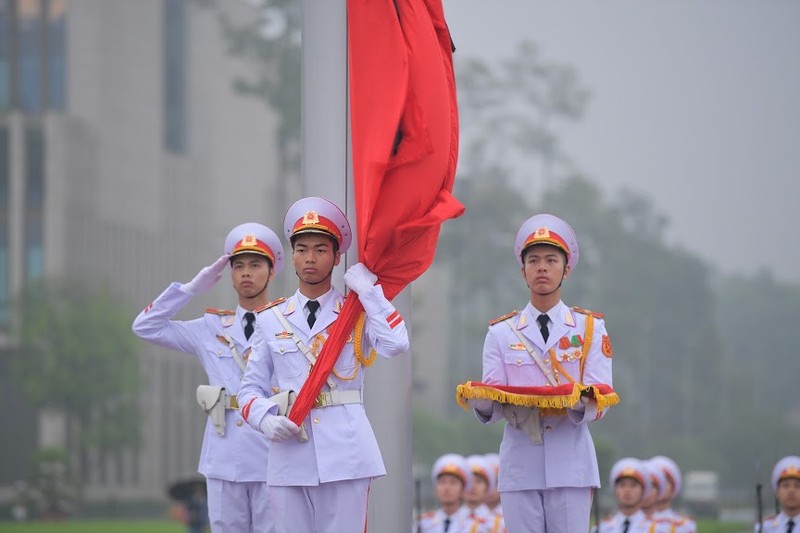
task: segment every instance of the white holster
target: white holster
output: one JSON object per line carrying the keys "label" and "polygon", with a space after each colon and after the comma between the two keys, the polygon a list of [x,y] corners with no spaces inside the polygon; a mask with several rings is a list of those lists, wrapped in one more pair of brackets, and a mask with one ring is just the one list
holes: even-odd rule
{"label": "white holster", "polygon": [[224,387],[207,385],[199,385],[196,391],[196,399],[198,403],[204,411],[210,418],[219,436],[225,436],[225,411],[227,400],[227,394]]}
{"label": "white holster", "polygon": [[524,432],[528,435],[532,443],[540,446],[543,442],[539,409],[508,404],[503,404],[502,411],[505,418],[514,428]]}
{"label": "white holster", "polygon": [[[277,415],[289,417],[288,416],[295,401],[296,397],[296,393],[290,390],[288,391],[284,391],[269,398],[270,401],[277,405],[278,409]],[[301,421],[300,426],[300,432],[297,436],[298,442],[305,442],[309,439],[304,425]]]}

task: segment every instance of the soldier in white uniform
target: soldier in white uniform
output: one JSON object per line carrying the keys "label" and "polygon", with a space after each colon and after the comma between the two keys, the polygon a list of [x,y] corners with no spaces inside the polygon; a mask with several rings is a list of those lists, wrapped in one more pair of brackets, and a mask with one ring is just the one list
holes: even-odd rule
{"label": "soldier in white uniform", "polygon": [[651,484],[647,482],[647,473],[646,469],[640,460],[633,458],[624,458],[614,464],[609,475],[609,483],[612,489],[618,509],[618,513],[600,522],[599,533],[631,533],[645,531],[644,526],[647,520],[641,508],[642,503]]}
{"label": "soldier in white uniform", "polygon": [[690,518],[675,511],[671,508],[672,502],[680,492],[682,479],[680,470],[676,462],[668,457],[661,455],[651,458],[648,462],[654,468],[659,468],[663,473],[666,480],[666,486],[662,494],[656,502],[655,509],[652,518],[659,522],[667,522],[674,526],[676,532],[681,533],[696,533],[696,523]]}
{"label": "soldier in white uniform", "polygon": [[[486,337],[483,352],[483,384],[534,387],[560,386],[576,383],[582,385],[612,385],[611,344],[601,315],[577,308],[569,308],[560,299],[561,286],[578,264],[579,251],[577,239],[571,226],[553,215],[539,214],[525,221],[516,236],[515,251],[530,297],[524,309],[492,321]],[[592,488],[600,485],[596,453],[587,424],[604,416],[606,410],[600,407],[594,396],[595,387],[586,387],[593,392],[584,394],[559,417],[535,408],[513,406],[485,399],[469,400],[481,422],[490,423],[505,417],[510,421],[505,428],[500,450],[499,488],[507,529],[514,533],[570,533],[589,530]]]}
{"label": "soldier in white uniform", "polygon": [[763,520],[761,530],[759,524],[755,524],[755,533],[800,533],[800,456],[786,456],[779,461],[772,470],[771,482],[774,494],[780,505],[781,513]]}
{"label": "soldier in white uniform", "polygon": [[261,431],[272,441],[268,475],[277,532],[282,533],[311,532],[364,533],[370,480],[386,474],[378,445],[363,406],[364,376],[376,353],[384,357],[392,357],[406,352],[410,346],[404,320],[384,295],[374,276],[360,263],[349,268],[343,277],[347,287],[357,293],[366,313],[363,330],[357,326],[345,345],[314,407],[302,423],[302,430],[286,416],[290,392],[299,393],[343,305],[343,295],[331,285],[331,273],[351,243],[351,231],[347,218],[338,207],[326,199],[312,197],[299,200],[288,210],[284,223],[285,236],[292,246],[292,258],[299,285],[296,294],[258,313],[253,351],[239,395],[242,416],[253,428]]}
{"label": "soldier in white uniform", "polygon": [[423,514],[420,518],[420,522],[414,531],[418,533],[471,533],[477,530],[477,525],[474,519],[470,517],[470,509],[464,503],[465,492],[470,488],[474,479],[469,466],[465,458],[458,454],[450,453],[442,456],[436,460],[431,472],[431,476],[436,497],[440,506],[434,511]]}
{"label": "soldier in white uniform", "polygon": [[[253,311],[269,303],[268,284],[283,268],[283,250],[279,239],[275,233],[261,224],[247,223],[236,227],[227,236],[223,255],[211,265],[202,269],[190,283],[173,283],[137,316],[132,328],[136,335],[157,345],[195,355],[207,373],[209,385],[198,387],[198,400],[209,415],[206,427],[198,470],[206,477],[209,519],[212,531],[229,533],[274,532],[267,482],[268,441],[261,433],[250,428],[236,414],[238,393],[249,353],[255,319]],[[229,263],[233,286],[238,295],[238,307],[234,310],[208,309],[203,317],[188,321],[171,320],[194,296],[210,290],[217,282]]]}
{"label": "soldier in white uniform", "polygon": [[487,495],[486,503],[490,514],[489,526],[488,530],[492,533],[505,533],[506,530],[505,525],[500,497],[498,490],[499,458],[499,454],[495,453],[488,453],[483,456],[488,465],[493,475],[493,481],[490,485]]}

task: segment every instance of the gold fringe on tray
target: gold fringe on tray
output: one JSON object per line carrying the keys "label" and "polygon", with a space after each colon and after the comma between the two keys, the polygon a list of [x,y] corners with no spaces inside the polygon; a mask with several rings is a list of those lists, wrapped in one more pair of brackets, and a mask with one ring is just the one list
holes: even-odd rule
{"label": "gold fringe on tray", "polygon": [[457,386],[456,393],[457,403],[465,410],[469,408],[467,401],[471,399],[488,399],[496,402],[528,407],[536,407],[542,409],[544,415],[565,415],[565,409],[572,407],[579,401],[582,390],[593,390],[595,399],[598,405],[598,409],[603,410],[619,402],[619,396],[614,392],[602,395],[597,387],[573,384],[572,393],[561,395],[545,395],[521,394],[504,391],[488,386],[474,386],[473,382],[469,381]]}

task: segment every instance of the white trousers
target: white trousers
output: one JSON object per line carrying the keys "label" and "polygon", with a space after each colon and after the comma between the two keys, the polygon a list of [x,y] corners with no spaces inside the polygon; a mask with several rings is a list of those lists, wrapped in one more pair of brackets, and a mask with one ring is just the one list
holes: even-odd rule
{"label": "white trousers", "polygon": [[360,479],[323,483],[317,486],[297,486],[293,487],[275,486],[270,487],[270,494],[277,533],[366,533],[367,508],[370,478]]}
{"label": "white trousers", "polygon": [[266,482],[234,482],[211,478],[206,478],[210,527],[213,533],[275,533],[274,522],[270,502],[269,489]]}
{"label": "white trousers", "polygon": [[579,488],[555,488],[543,490],[532,490],[501,492],[501,502],[504,514],[505,523],[508,533],[584,533],[589,531],[592,499],[592,490],[589,486]]}

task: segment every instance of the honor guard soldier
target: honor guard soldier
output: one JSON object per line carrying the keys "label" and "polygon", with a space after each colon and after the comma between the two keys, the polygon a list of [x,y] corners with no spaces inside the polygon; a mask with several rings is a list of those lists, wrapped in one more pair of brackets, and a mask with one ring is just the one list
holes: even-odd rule
{"label": "honor guard soldier", "polygon": [[357,325],[340,354],[313,408],[299,428],[286,415],[295,395],[299,393],[324,345],[343,305],[343,295],[331,285],[331,274],[352,242],[350,225],[344,213],[328,199],[312,197],[299,200],[289,208],[284,221],[285,236],[291,245],[293,266],[299,281],[299,288],[295,294],[259,314],[252,354],[239,396],[242,416],[253,428],[262,431],[272,442],[268,474],[277,531],[281,533],[305,532],[364,533],[370,480],[386,473],[378,445],[364,409],[363,396],[365,368],[373,363],[376,352],[385,358],[405,353],[410,346],[404,320],[384,295],[380,285],[374,285],[377,278],[360,263],[349,268],[343,276],[346,286],[357,294],[366,312],[363,329]]}
{"label": "honor guard soldier", "polygon": [[499,469],[499,454],[495,453],[488,453],[483,456],[488,465],[493,475],[493,483],[490,484],[487,495],[486,502],[490,516],[489,523],[491,527],[487,529],[492,533],[503,533],[506,531],[505,524],[503,517],[502,506],[500,502],[500,495],[497,489]]}
{"label": "honor guard soldier", "polygon": [[696,523],[690,518],[677,512],[672,509],[672,503],[680,492],[682,479],[680,470],[676,462],[668,457],[662,455],[654,457],[649,460],[649,464],[655,468],[659,468],[663,473],[666,480],[666,485],[665,489],[655,505],[656,509],[652,518],[659,521],[667,521],[674,525],[677,533],[696,533]]}
{"label": "honor guard soldier", "polygon": [[489,523],[490,512],[486,502],[490,488],[494,483],[495,475],[490,466],[482,455],[472,455],[465,457],[472,476],[472,482],[469,488],[465,493],[465,504],[469,508],[471,517],[485,523]]}
{"label": "honor guard soldier", "polygon": [[646,492],[651,487],[647,480],[647,471],[640,460],[633,458],[624,458],[614,464],[609,475],[609,484],[612,489],[618,509],[616,514],[602,521],[598,529],[592,530],[601,533],[632,533],[646,531],[645,525],[648,521],[641,507]]}
{"label": "honor guard soldier", "polygon": [[775,466],[772,472],[771,481],[773,491],[780,506],[780,514],[764,519],[760,528],[756,523],[755,533],[800,533],[800,456],[787,456],[780,460]]}
{"label": "honor guard soldier", "polygon": [[578,264],[579,250],[576,234],[564,220],[549,214],[539,214],[528,219],[520,226],[515,243],[515,254],[529,292],[529,301],[521,312],[515,312],[490,322],[483,349],[483,384],[545,390],[580,390],[580,396],[568,395],[570,403],[557,412],[540,407],[529,407],[483,398],[474,399],[469,402],[481,422],[490,423],[506,417],[509,422],[505,427],[500,449],[499,488],[507,529],[515,533],[570,533],[589,530],[592,488],[600,486],[596,452],[587,424],[604,416],[609,403],[595,391],[610,390],[612,378],[611,345],[602,315],[581,309],[567,307],[561,299],[561,287]]}
{"label": "honor guard soldier", "polygon": [[465,458],[459,454],[449,453],[438,458],[434,464],[431,474],[434,490],[439,506],[435,511],[423,514],[420,518],[419,527],[414,530],[420,533],[471,533],[476,527],[475,522],[470,516],[470,510],[464,503],[465,492],[470,488],[473,478],[468,464]]}
{"label": "honor guard soldier", "polygon": [[[274,532],[267,480],[268,442],[263,435],[244,424],[236,413],[238,406],[237,397],[250,351],[255,322],[255,310],[269,303],[268,288],[270,281],[283,269],[284,257],[280,240],[272,230],[258,223],[245,223],[234,228],[227,236],[223,255],[211,265],[204,268],[188,283],[173,283],[137,316],[132,328],[136,335],[156,345],[196,355],[208,377],[208,384],[198,387],[197,400],[208,415],[198,470],[206,477],[209,521],[213,532]],[[238,307],[234,310],[208,309],[203,317],[188,321],[171,320],[194,296],[208,291],[219,281],[226,266],[230,265],[233,286],[238,295]]]}

